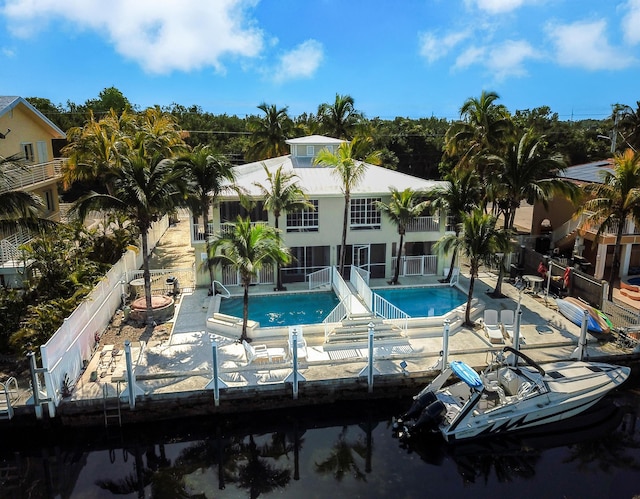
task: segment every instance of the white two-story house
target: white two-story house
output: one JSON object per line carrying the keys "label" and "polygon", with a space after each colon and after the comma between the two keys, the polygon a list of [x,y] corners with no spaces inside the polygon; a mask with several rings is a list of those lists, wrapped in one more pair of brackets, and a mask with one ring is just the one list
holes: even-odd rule
{"label": "white two-story house", "polygon": [[[9,181],[7,185],[1,185],[0,190],[21,190],[34,193],[41,197],[45,208],[44,217],[54,221],[60,221],[60,212],[57,183],[61,178],[62,160],[54,158],[52,139],[65,139],[66,134],[23,98],[15,96],[0,96],[0,155],[4,158],[17,157],[22,160],[19,167],[5,169],[4,173]],[[24,229],[3,233],[0,228],[0,285],[8,287],[21,287],[26,268],[19,247],[31,238],[29,231]]]}
{"label": "white two-story house", "polygon": [[[313,164],[313,160],[321,149],[337,150],[343,140],[315,135],[287,140],[291,154],[235,167],[236,185],[257,202],[250,215],[252,222],[275,225],[273,214],[264,211],[259,184],[269,188],[264,166],[272,173],[281,166],[283,171],[293,173],[297,184],[302,188],[315,209],[285,214],[281,214],[279,224],[284,245],[289,248],[294,258],[293,262],[282,270],[282,283],[303,282],[309,274],[326,267],[338,265],[342,232],[344,197],[341,183],[329,167]],[[402,190],[408,188],[427,191],[445,183],[437,181],[425,180],[374,165],[368,165],[364,178],[351,192],[345,266],[355,265],[369,272],[371,278],[392,278],[399,239],[397,228],[376,208],[376,201],[390,202],[390,187]],[[401,275],[439,275],[448,262],[434,253],[433,245],[447,231],[447,217],[437,213],[428,213],[406,229]],[[222,196],[210,215],[210,232],[224,231],[226,224],[235,222],[238,215],[247,216],[236,194]],[[206,258],[203,224],[192,221],[192,243],[195,248],[198,285],[208,286],[208,274],[204,265]],[[227,286],[240,284],[235,270],[217,268],[215,277]],[[275,283],[274,269],[268,268],[257,278],[260,284]]]}

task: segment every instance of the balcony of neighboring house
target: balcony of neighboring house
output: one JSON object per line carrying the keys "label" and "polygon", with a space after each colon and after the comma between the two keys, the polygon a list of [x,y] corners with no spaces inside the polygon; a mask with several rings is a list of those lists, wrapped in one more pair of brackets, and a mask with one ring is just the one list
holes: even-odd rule
{"label": "balcony of neighboring house", "polygon": [[[585,212],[576,217],[569,220],[560,227],[553,231],[551,237],[552,241],[556,247],[563,246],[573,242],[579,236],[588,241],[594,241],[601,225],[595,224],[589,224],[585,222],[591,214],[590,212]],[[636,244],[640,243],[640,226],[637,226],[632,220],[628,219],[624,223],[622,244]],[[599,244],[608,245],[614,245],[618,229],[618,224],[616,223],[603,231],[599,240]]]}
{"label": "balcony of neighboring house", "polygon": [[0,192],[15,190],[22,190],[31,191],[35,189],[40,185],[57,181],[61,179],[61,169],[66,159],[60,158],[45,163],[33,164],[8,168],[5,172],[8,181],[6,186],[0,187]]}

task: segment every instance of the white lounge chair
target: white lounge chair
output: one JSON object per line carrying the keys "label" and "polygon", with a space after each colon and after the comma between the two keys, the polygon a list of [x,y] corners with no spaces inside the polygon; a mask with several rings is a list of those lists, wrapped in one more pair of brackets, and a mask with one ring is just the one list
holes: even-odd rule
{"label": "white lounge chair", "polygon": [[263,344],[256,345],[252,345],[243,340],[243,344],[246,353],[248,364],[255,362],[257,363],[264,362],[284,361],[286,353],[284,348],[267,348],[267,346]]}
{"label": "white lounge chair", "polygon": [[497,310],[491,309],[485,309],[483,319],[483,327],[486,335],[489,339],[490,343],[494,344],[503,343],[504,339],[498,318],[498,314]]}
{"label": "white lounge chair", "polygon": [[307,343],[305,337],[304,339],[302,328],[294,326],[295,327],[289,327],[288,350],[290,360],[293,358],[293,333],[296,332],[297,334],[297,356],[298,360],[307,358]]}
{"label": "white lounge chair", "polygon": [[501,323],[504,335],[512,341],[514,336],[515,318],[515,312],[509,309],[505,309],[500,311],[500,323]]}

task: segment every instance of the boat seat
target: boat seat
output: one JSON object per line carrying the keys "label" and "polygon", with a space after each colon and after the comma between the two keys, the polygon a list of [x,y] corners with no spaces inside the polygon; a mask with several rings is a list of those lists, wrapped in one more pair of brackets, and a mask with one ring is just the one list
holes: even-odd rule
{"label": "boat seat", "polygon": [[508,368],[504,367],[499,370],[498,377],[500,384],[503,388],[506,395],[513,396],[517,395],[520,387],[521,381],[518,375]]}

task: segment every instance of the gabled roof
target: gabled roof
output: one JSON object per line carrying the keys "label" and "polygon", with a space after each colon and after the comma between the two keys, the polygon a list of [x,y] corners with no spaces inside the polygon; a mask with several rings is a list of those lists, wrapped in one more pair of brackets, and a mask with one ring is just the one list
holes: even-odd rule
{"label": "gabled roof", "polygon": [[33,114],[44,123],[44,125],[50,129],[52,134],[56,138],[66,138],[66,134],[25,99],[18,96],[0,96],[0,117],[4,115],[16,107],[21,104],[27,108],[27,110]]}
{"label": "gabled roof", "polygon": [[[320,166],[300,168],[295,168],[291,156],[287,155],[262,161],[247,164],[234,167],[236,178],[235,184],[245,190],[250,196],[261,197],[261,190],[253,184],[258,183],[268,187],[267,177],[263,165],[271,172],[275,172],[282,164],[283,172],[289,172],[296,175],[298,185],[303,188],[306,194],[311,197],[323,197],[342,196],[342,183],[336,176],[333,168]],[[351,192],[351,196],[383,196],[388,195],[391,187],[401,190],[408,188],[429,190],[446,186],[448,182],[421,179],[416,177],[374,165],[368,165],[364,178]]]}

